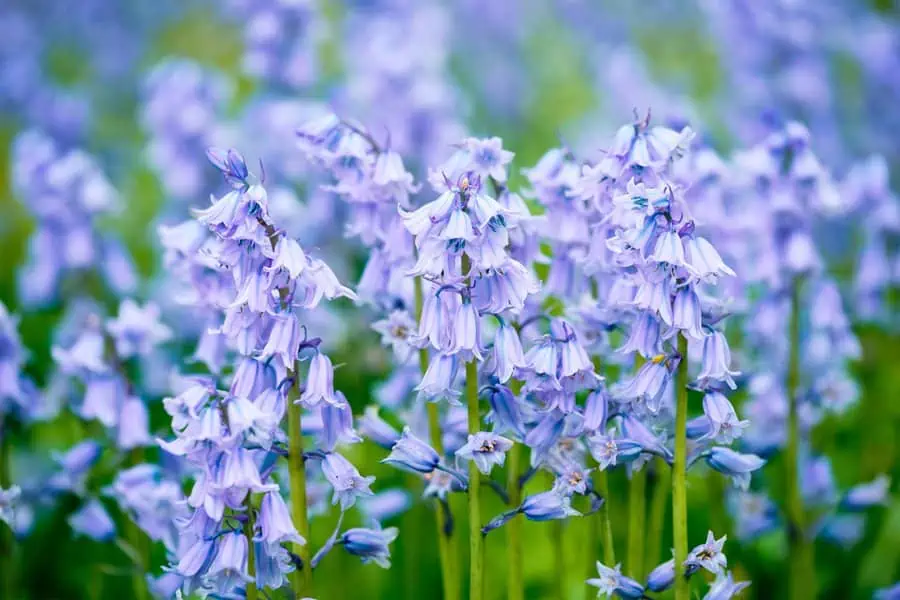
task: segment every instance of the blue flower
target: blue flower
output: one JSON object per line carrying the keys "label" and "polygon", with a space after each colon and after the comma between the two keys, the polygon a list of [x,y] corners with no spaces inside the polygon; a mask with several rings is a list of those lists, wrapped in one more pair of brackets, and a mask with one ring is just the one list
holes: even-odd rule
{"label": "blue flower", "polygon": [[714,446],[706,456],[706,462],[713,469],[731,477],[736,487],[746,490],[749,485],[751,473],[761,468],[767,461],[754,454],[743,454],[726,447]]}
{"label": "blue flower", "polygon": [[494,465],[502,466],[505,459],[505,453],[514,445],[511,440],[490,432],[478,432],[473,435],[469,435],[467,443],[456,451],[456,457],[474,462],[481,473],[488,475]]}
{"label": "blue flower", "polygon": [[638,600],[644,597],[644,588],[637,582],[621,573],[621,566],[617,565],[613,568],[608,567],[598,561],[596,564],[599,577],[588,579],[587,584],[598,588],[598,597],[604,595],[608,598],[615,596],[625,599],[632,600]]}
{"label": "blue flower", "polygon": [[402,436],[393,447],[390,455],[381,461],[408,471],[427,474],[433,472],[440,462],[440,457],[432,447],[411,433],[409,427],[405,427]]}
{"label": "blue flower", "polygon": [[397,528],[392,527],[385,529],[354,528],[346,531],[340,538],[338,542],[352,555],[360,557],[364,564],[372,562],[385,569],[390,568],[390,555],[389,544],[395,540],[398,534]]}

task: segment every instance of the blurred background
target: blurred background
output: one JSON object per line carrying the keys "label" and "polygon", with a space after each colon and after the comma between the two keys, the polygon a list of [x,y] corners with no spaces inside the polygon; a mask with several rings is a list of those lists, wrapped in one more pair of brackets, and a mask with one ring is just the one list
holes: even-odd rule
{"label": "blurred background", "polygon": [[[900,172],[900,8],[890,0],[816,2],[801,0],[455,0],[153,0],[2,0],[0,18],[0,301],[20,317],[19,330],[29,354],[25,370],[41,389],[52,387],[51,352],[69,295],[86,291],[113,313],[119,302],[94,280],[67,281],[52,293],[35,287],[44,264],[32,237],[43,208],[20,172],[26,133],[45,135],[60,153],[78,148],[93,160],[115,194],[117,209],[102,212],[98,225],[116,239],[133,265],[133,295],[171,306],[156,226],[177,221],[222,186],[203,153],[209,145],[238,147],[251,163],[264,162],[275,206],[304,246],[318,250],[346,283],[359,281],[364,250],[343,236],[340,204],[319,189],[293,142],[296,127],[329,109],[362,122],[378,138],[415,157],[411,167],[417,175],[449,154],[450,146],[466,135],[499,136],[515,155],[511,185],[522,186],[521,168],[532,166],[549,148],[565,145],[582,155],[595,155],[620,125],[650,110],[657,122],[688,123],[722,154],[759,140],[773,124],[796,119],[808,126],[816,153],[837,180],[854,176],[896,191]],[[833,477],[841,490],[885,472],[900,481],[900,337],[896,295],[870,311],[859,302],[860,249],[871,232],[854,223],[833,225],[825,255],[845,290],[863,352],[853,368],[861,387],[861,401],[847,413],[820,424],[818,449],[832,459]],[[33,600],[130,597],[130,581],[119,573],[128,562],[118,547],[73,537],[66,522],[74,504],[61,502],[37,514],[20,550],[22,587]],[[356,559],[338,552],[321,564],[318,598],[438,598],[439,573],[430,507],[419,503],[392,523],[401,527],[390,570],[358,566]],[[820,541],[816,548],[822,598],[863,598],[900,578],[900,496],[872,512],[859,539],[845,545]],[[369,328],[365,311],[345,310],[327,314],[338,387],[358,412],[386,391],[390,357]],[[567,598],[584,598],[583,569],[565,569],[565,564],[591,564],[577,519],[561,525],[525,524],[528,598],[547,598],[561,585]],[[741,579],[754,579],[746,597],[775,598],[785,576],[783,531],[728,548],[729,563]],[[54,417],[15,433],[13,481],[42,470],[41,458],[68,447],[84,434],[78,419],[59,407]],[[709,478],[693,480],[689,494],[691,539],[702,538],[706,530],[734,533],[722,490]],[[355,465],[384,484],[405,482],[402,475],[378,463],[384,452],[366,443],[352,450]],[[487,540],[489,598],[505,598],[503,535]],[[144,367],[145,386],[164,397],[168,364]],[[170,421],[151,399],[153,429],[165,437]],[[619,472],[612,477],[611,507],[624,500],[625,477]],[[332,528],[325,517],[314,526],[314,545],[321,544]],[[550,553],[550,536],[563,536],[563,556]],[[624,542],[626,520],[615,520],[616,539]],[[499,501],[487,500],[486,515],[504,510]],[[898,231],[881,232],[896,249]],[[156,567],[166,560],[157,548]]]}

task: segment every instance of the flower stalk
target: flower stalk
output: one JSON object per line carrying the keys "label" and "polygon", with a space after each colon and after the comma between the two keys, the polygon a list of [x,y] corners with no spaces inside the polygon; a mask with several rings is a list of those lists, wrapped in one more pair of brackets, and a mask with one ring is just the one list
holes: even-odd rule
{"label": "flower stalk", "polygon": [[688,374],[687,341],[683,334],[678,339],[679,360],[675,380],[676,402],[674,442],[675,446],[672,479],[673,533],[675,569],[675,600],[689,600],[689,582],[684,576],[684,565],[688,552],[687,524],[686,482],[687,437],[686,433],[687,415],[687,394]]}
{"label": "flower stalk", "polygon": [[643,577],[643,568],[646,510],[646,493],[647,471],[645,467],[641,469],[632,471],[631,478],[629,482],[629,529],[627,551],[627,571],[630,576],[641,581]]}
{"label": "flower stalk", "polygon": [[289,443],[288,463],[290,486],[291,516],[298,533],[304,540],[303,544],[292,542],[291,552],[301,559],[292,581],[295,594],[301,598],[312,594],[312,572],[309,547],[309,522],[307,508],[305,463],[303,452],[302,425],[301,421],[302,407],[293,401],[299,396],[299,361],[295,366],[295,372],[298,376],[298,381],[292,387],[293,392],[288,402],[288,427]]}

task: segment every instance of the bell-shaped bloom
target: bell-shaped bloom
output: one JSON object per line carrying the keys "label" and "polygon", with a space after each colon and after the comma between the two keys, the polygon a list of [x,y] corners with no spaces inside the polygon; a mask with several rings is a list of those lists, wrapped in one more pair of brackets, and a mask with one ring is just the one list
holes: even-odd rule
{"label": "bell-shaped bloom", "polygon": [[488,422],[492,423],[497,433],[513,432],[521,438],[525,436],[524,418],[519,402],[508,387],[499,385],[488,388],[488,398],[491,409],[486,418]]}
{"label": "bell-shaped bloom", "polygon": [[642,311],[633,322],[628,340],[618,351],[624,353],[638,352],[645,358],[649,359],[660,354],[662,348],[661,341],[659,320],[651,313],[647,311]]}
{"label": "bell-shaped bloom", "polygon": [[648,590],[659,593],[665,591],[673,585],[675,578],[674,559],[670,559],[654,568],[648,576],[646,586]]}
{"label": "bell-shaped bloom", "polygon": [[269,491],[263,495],[258,516],[255,523],[258,532],[254,538],[255,541],[263,541],[268,545],[279,544],[285,542],[292,542],[305,545],[305,540],[299,535],[293,523],[287,506],[279,491]]}
{"label": "bell-shaped bloom", "polygon": [[340,538],[338,542],[351,554],[360,558],[364,564],[372,562],[385,569],[390,568],[390,553],[389,544],[395,540],[398,534],[397,528],[392,527],[385,529],[355,528],[347,530]]}
{"label": "bell-shaped bloom", "polygon": [[703,410],[709,424],[709,430],[704,436],[721,444],[730,444],[742,435],[743,430],[749,426],[749,421],[739,420],[732,404],[724,395],[716,391],[711,391],[703,397]]}
{"label": "bell-shaped bloom", "polygon": [[889,495],[890,479],[887,475],[881,475],[872,481],[864,484],[860,484],[848,490],[841,501],[841,508],[850,511],[860,511],[875,506],[887,504]]}
{"label": "bell-shaped bloom", "polygon": [[114,522],[100,502],[94,498],[86,502],[82,507],[68,518],[68,522],[73,531],[97,541],[104,542],[112,540],[116,534]]}
{"label": "bell-shaped bloom", "polygon": [[333,405],[337,402],[333,384],[333,367],[331,361],[327,355],[318,351],[311,360],[305,389],[297,402],[307,408],[313,408],[323,401]]}
{"label": "bell-shaped bloom", "polygon": [[494,373],[500,383],[505,383],[515,374],[517,369],[525,368],[526,363],[519,335],[514,328],[503,324],[497,331],[494,338],[493,354],[495,369]]}
{"label": "bell-shaped bloom", "polygon": [[713,469],[730,477],[736,487],[746,490],[749,485],[751,473],[761,468],[767,461],[754,454],[743,454],[726,447],[714,446],[706,456],[706,462]]}
{"label": "bell-shaped bloom", "polygon": [[302,273],[308,264],[306,255],[297,241],[285,235],[281,235],[279,238],[275,248],[272,263],[266,270],[273,275],[279,272],[279,270],[284,270],[291,279],[297,279]]}
{"label": "bell-shaped bloom", "polygon": [[106,427],[113,427],[117,424],[120,414],[120,407],[125,398],[125,386],[120,377],[113,375],[89,375],[85,382],[85,392],[80,411],[81,417],[85,419],[97,419]]}
{"label": "bell-shaped bloom", "polygon": [[149,416],[145,405],[142,400],[136,397],[130,397],[123,403],[120,415],[116,442],[118,447],[124,450],[129,450],[135,448],[152,444],[152,439],[149,432]]}
{"label": "bell-shaped bloom", "polygon": [[362,477],[356,468],[345,458],[339,454],[330,451],[322,461],[322,471],[334,490],[332,505],[340,503],[341,510],[345,511],[354,505],[358,497],[374,495],[369,487],[376,477]]}
{"label": "bell-shaped bloom", "polygon": [[704,338],[702,357],[701,371],[698,377],[699,381],[711,380],[725,383],[732,389],[736,388],[733,376],[740,375],[739,371],[730,370],[731,354],[729,346],[724,334],[715,330]]}
{"label": "bell-shaped bloom", "polygon": [[216,545],[216,554],[209,566],[206,574],[216,588],[220,590],[228,590],[253,580],[248,574],[248,540],[241,531],[231,531],[220,536]]}
{"label": "bell-shaped bloom", "polygon": [[420,383],[415,389],[424,397],[430,399],[438,399],[443,397],[454,398],[459,395],[458,391],[452,388],[458,371],[459,361],[457,355],[438,353],[432,357],[431,361]]}
{"label": "bell-shaped bloom", "polygon": [[485,432],[479,432],[468,436],[468,442],[456,451],[456,456],[464,460],[475,462],[476,466],[481,473],[488,475],[494,465],[503,466],[506,453],[513,445],[512,441],[495,433]]}
{"label": "bell-shaped bloom", "polygon": [[735,272],[726,264],[711,243],[704,238],[692,236],[686,239],[685,244],[688,270],[698,278],[705,279],[721,275],[736,276]]}
{"label": "bell-shaped bloom", "polygon": [[669,230],[661,233],[656,242],[653,254],[649,257],[653,262],[666,263],[675,266],[685,266],[685,260],[684,250],[681,239],[677,231]]}
{"label": "bell-shaped bloom", "polygon": [[342,393],[338,391],[336,396],[340,402],[336,404],[322,403],[319,408],[322,425],[322,429],[319,436],[321,448],[330,452],[339,444],[351,444],[363,441],[353,427],[353,418],[351,408]]}
{"label": "bell-shaped bloom", "polygon": [[705,337],[701,327],[701,311],[700,300],[692,286],[688,286],[681,288],[677,293],[673,305],[673,316],[672,327],[683,332],[686,337],[697,340],[701,340]]}
{"label": "bell-shaped bloom", "polygon": [[458,305],[457,311],[452,320],[452,340],[451,354],[460,354],[462,360],[469,361],[473,356],[479,361],[483,360],[481,353],[481,346],[480,321],[478,313],[473,303],[469,301],[464,301]]}
{"label": "bell-shaped bloom", "polygon": [[284,370],[293,371],[298,356],[300,345],[303,340],[303,329],[296,316],[290,311],[271,317],[272,326],[265,344],[259,355],[259,360],[264,361],[272,357],[277,357]]}
{"label": "bell-shaped bloom", "polygon": [[108,321],[106,327],[115,342],[117,354],[123,358],[129,358],[136,355],[146,356],[159,344],[171,339],[172,331],[160,321],[160,308],[153,303],[149,303],[142,307],[130,299],[124,299],[119,308],[119,313],[117,317]]}
{"label": "bell-shaped bloom", "polygon": [[543,521],[563,519],[573,516],[581,516],[581,514],[571,507],[571,499],[557,491],[552,490],[528,496],[522,503],[520,510],[529,520],[538,521]]}
{"label": "bell-shaped bloom", "polygon": [[360,434],[383,448],[388,449],[393,447],[400,437],[400,433],[378,415],[378,406],[370,405],[364,411],[363,416],[358,418],[358,423]]}
{"label": "bell-shaped bloom", "polygon": [[644,588],[636,581],[626,576],[621,573],[621,566],[617,565],[613,568],[608,567],[598,561],[596,566],[598,570],[598,577],[586,580],[588,585],[598,588],[598,597],[603,594],[608,598],[618,597],[629,600],[638,600],[645,597]]}
{"label": "bell-shaped bloom", "polygon": [[529,431],[524,438],[524,442],[528,447],[532,449],[532,456],[531,461],[533,466],[539,464],[550,450],[555,446],[562,436],[565,429],[565,416],[558,411],[554,410],[546,413],[536,426]]}
{"label": "bell-shaped bloom", "polygon": [[591,455],[598,461],[600,469],[604,470],[611,466],[619,464],[626,464],[637,459],[644,450],[643,446],[637,441],[624,438],[615,438],[601,433],[588,439],[588,445]]}
{"label": "bell-shaped bloom", "polygon": [[440,457],[432,447],[417,437],[410,431],[409,427],[405,427],[402,436],[393,447],[389,456],[381,461],[407,471],[430,474],[439,465]]}
{"label": "bell-shaped bloom", "polygon": [[583,429],[588,432],[605,431],[608,414],[608,404],[609,400],[607,391],[601,388],[591,392],[586,399],[583,414],[584,418]]}
{"label": "bell-shaped bloom", "polygon": [[702,599],[705,600],[730,600],[739,596],[740,593],[750,585],[750,581],[735,582],[731,573],[727,572],[718,576]]}
{"label": "bell-shaped bloom", "polygon": [[711,531],[709,531],[705,542],[693,548],[689,553],[687,558],[684,563],[685,569],[689,572],[698,568],[702,568],[716,575],[721,574],[727,566],[727,559],[723,552],[723,549],[727,536],[723,536],[717,540]]}

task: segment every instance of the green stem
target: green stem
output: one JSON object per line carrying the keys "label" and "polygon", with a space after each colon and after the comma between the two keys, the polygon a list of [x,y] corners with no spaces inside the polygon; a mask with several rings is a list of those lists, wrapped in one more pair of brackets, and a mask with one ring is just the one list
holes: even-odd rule
{"label": "green stem", "polygon": [[307,508],[306,472],[303,451],[302,424],[301,425],[302,407],[293,401],[299,396],[299,363],[294,366],[298,379],[288,400],[288,427],[289,441],[288,464],[290,484],[291,514],[295,526],[304,543],[292,543],[292,552],[302,560],[302,564],[294,574],[292,582],[296,597],[301,598],[312,595],[312,570],[310,564],[309,538],[310,532]]}
{"label": "green stem", "polygon": [[675,600],[689,600],[689,582],[684,576],[683,564],[688,556],[686,478],[687,440],[686,436],[688,367],[687,346],[686,339],[683,334],[678,336],[678,350],[680,357],[675,379],[676,404],[674,440],[675,444],[674,463],[672,472],[673,522],[674,555],[675,563]]}
{"label": "green stem", "polygon": [[[524,600],[523,558],[522,535],[522,519],[514,518],[505,525],[506,529],[508,549],[508,569],[507,600]],[[507,455],[507,489],[509,494],[510,506],[516,507],[520,505],[522,500],[522,491],[519,483],[521,454],[522,448],[521,444],[514,443]]]}
{"label": "green stem", "polygon": [[[13,598],[15,586],[15,541],[13,530],[5,524],[0,524],[0,592],[3,598]],[[0,414],[0,488],[7,490],[11,485],[10,463],[11,453],[10,433],[8,425]]]}
{"label": "green stem", "polygon": [[550,523],[551,541],[551,550],[554,556],[554,576],[556,584],[556,596],[557,600],[565,600],[566,596],[567,574],[566,562],[564,548],[564,537],[563,522],[560,520],[555,520]]}
{"label": "green stem", "polygon": [[787,507],[790,567],[790,600],[801,600],[815,598],[815,568],[813,547],[806,535],[806,522],[799,477],[799,449],[800,439],[798,405],[798,395],[800,371],[800,281],[795,279],[791,286],[790,317],[789,332],[790,350],[786,386],[786,393],[789,403],[788,426],[788,440],[785,459],[787,484]]}
{"label": "green stem", "polygon": [[646,566],[653,568],[663,560],[661,556],[663,544],[663,538],[669,493],[671,486],[670,480],[671,476],[669,466],[660,458],[656,458],[655,479],[649,513],[647,545]]}
{"label": "green stem", "polygon": [[[596,480],[599,494],[603,497],[604,501],[603,505],[599,511],[602,531],[604,564],[608,566],[612,566],[616,564],[612,528],[610,516],[611,510],[611,497],[609,491],[608,475],[607,471],[603,470],[597,473]],[[590,566],[592,572],[596,570],[593,558]]]}
{"label": "green stem", "polygon": [[[469,596],[470,600],[482,600],[483,596],[484,579],[483,562],[483,537],[481,531],[480,490],[481,483],[480,474],[474,461],[470,461],[469,468],[468,496],[470,551],[470,587]],[[466,377],[466,394],[468,410],[468,430],[470,434],[478,433],[481,424],[479,407],[477,371],[477,363],[473,360],[466,363],[465,371]]]}
{"label": "green stem", "polygon": [[253,511],[249,496],[248,495],[247,502],[248,507],[247,514],[248,518],[244,525],[244,533],[248,541],[248,574],[252,580],[246,584],[246,600],[257,600],[258,593],[255,581],[256,570],[255,567],[255,556],[253,540],[254,533],[253,532],[254,526]]}
{"label": "green stem", "polygon": [[[456,575],[455,561],[456,555],[454,538],[452,530],[449,534],[445,531],[447,519],[444,508],[440,505],[440,501],[436,499],[434,504],[436,519],[438,546],[444,600],[457,600],[459,596],[459,581]],[[431,444],[440,456],[444,456],[444,450],[437,403],[428,402],[427,411]],[[420,320],[423,304],[422,279],[417,277],[414,284],[416,316],[416,321]],[[428,369],[428,350],[423,348],[419,350],[418,356],[420,372],[423,376]]]}
{"label": "green stem", "polygon": [[629,527],[627,551],[627,562],[626,566],[628,575],[637,580],[643,580],[643,570],[646,509],[646,490],[647,472],[646,467],[632,472],[629,484]]}

